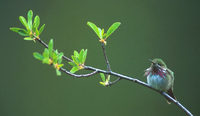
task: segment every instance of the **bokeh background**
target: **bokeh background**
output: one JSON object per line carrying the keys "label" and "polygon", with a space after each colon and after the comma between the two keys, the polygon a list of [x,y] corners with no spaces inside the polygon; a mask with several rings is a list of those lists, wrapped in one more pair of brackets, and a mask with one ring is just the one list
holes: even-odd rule
{"label": "bokeh background", "polygon": [[71,56],[73,50],[88,49],[88,54],[86,64],[102,69],[106,69],[105,63],[101,47],[95,34],[86,24],[89,21],[93,22],[99,26],[106,29],[114,22],[119,21],[122,23],[119,29],[108,38],[107,52],[111,65],[112,70],[129,76],[135,77],[143,81],[147,81],[143,75],[144,71],[150,64],[148,59],[158,57],[163,59],[171,70],[175,72],[175,79],[174,92],[180,102],[191,111],[194,115],[200,115],[199,107],[199,103],[200,94],[199,90],[200,86],[199,68],[200,50],[199,41],[200,43],[200,2],[196,0],[114,0],[44,0],[0,0],[1,46],[1,58],[0,95],[0,115],[3,116],[134,116],[182,116],[186,114],[173,104],[169,106],[163,97],[149,89],[134,83],[124,80],[111,87],[106,88],[99,84],[100,79],[98,74],[88,78],[76,79],[64,74],[60,77],[57,77],[54,69],[33,58],[32,53],[36,51],[43,52],[43,47],[39,44],[28,41],[23,41],[22,37],[10,31],[9,28],[14,26],[23,27],[18,20],[19,15],[25,16],[28,10],[32,9],[34,13],[40,16],[42,24],[46,23],[46,28],[41,36],[42,40],[48,42],[50,38],[54,38],[55,46],[58,50],[64,52],[66,56]]}

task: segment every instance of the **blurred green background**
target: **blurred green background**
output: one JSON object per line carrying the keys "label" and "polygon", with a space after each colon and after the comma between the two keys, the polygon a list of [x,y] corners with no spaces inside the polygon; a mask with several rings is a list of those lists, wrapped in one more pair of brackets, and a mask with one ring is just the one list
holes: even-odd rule
{"label": "blurred green background", "polygon": [[67,57],[72,55],[73,51],[88,48],[88,54],[86,64],[102,69],[106,69],[105,63],[101,47],[95,34],[86,24],[88,20],[103,28],[107,29],[114,22],[119,21],[122,23],[120,27],[108,40],[107,53],[110,60],[112,70],[130,76],[135,77],[146,82],[146,78],[143,75],[144,71],[150,64],[148,60],[150,58],[160,57],[167,63],[169,68],[175,72],[175,81],[174,92],[179,101],[191,111],[194,115],[200,115],[199,107],[199,103],[200,94],[199,90],[200,86],[199,69],[200,49],[199,45],[200,39],[200,4],[199,0],[123,0],[103,0],[99,1],[95,0],[57,0],[53,1],[45,0],[14,0],[12,1],[0,0],[1,26],[1,56],[0,97],[0,115],[3,116],[134,116],[182,116],[186,114],[173,104],[169,106],[163,97],[149,89],[134,83],[123,80],[111,87],[106,88],[99,84],[100,79],[98,75],[88,78],[76,79],[64,74],[60,77],[57,77],[54,69],[33,58],[32,53],[36,51],[43,52],[43,47],[39,44],[27,41],[23,41],[22,37],[10,31],[9,27],[15,26],[22,27],[18,19],[20,15],[25,16],[28,10],[32,9],[34,13],[40,16],[42,24],[46,23],[46,28],[41,36],[42,40],[48,42],[50,38],[54,38],[55,46],[59,51],[63,51]]}

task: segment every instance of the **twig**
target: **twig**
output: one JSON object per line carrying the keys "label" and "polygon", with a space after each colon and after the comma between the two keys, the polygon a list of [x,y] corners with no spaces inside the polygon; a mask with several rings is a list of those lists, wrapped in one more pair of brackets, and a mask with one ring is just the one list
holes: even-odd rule
{"label": "twig", "polygon": [[74,74],[61,67],[60,70],[61,71],[67,74],[76,78],[87,77],[91,76],[98,73],[98,71],[96,71],[96,70],[90,73],[86,74],[82,74],[80,75]]}
{"label": "twig", "polygon": [[111,82],[109,82],[108,86],[110,86],[114,84],[115,84],[121,80],[121,78],[119,76],[117,79]]}
{"label": "twig", "polygon": [[[36,37],[36,40],[40,43],[45,47],[48,48],[48,45],[43,41],[39,38]],[[62,58],[68,61],[73,62],[71,61],[74,61],[69,58],[65,56],[62,57]]]}
{"label": "twig", "polygon": [[107,70],[110,71],[111,71],[111,69],[108,58],[106,54],[105,46],[103,42],[102,44],[101,44],[104,56],[107,66]]}
{"label": "twig", "polygon": [[[123,79],[131,81],[143,86],[149,88],[154,91],[159,93],[163,96],[171,100],[171,102],[178,106],[181,110],[182,110],[189,116],[193,116],[193,114],[179,102],[171,97],[165,92],[163,92],[153,88],[146,83],[135,78],[127,76],[111,71],[107,71],[100,69],[89,66],[84,66],[84,69],[93,71],[92,73],[80,75],[73,74],[62,68],[60,70],[65,73],[72,76],[79,78],[80,77],[88,77],[98,73],[102,73],[111,75],[121,78],[119,79]],[[48,45],[40,39],[35,39],[39,41],[39,43],[40,43],[47,48],[48,48]],[[63,56],[63,60],[64,59],[68,61],[72,61],[71,59],[65,56]],[[108,64],[110,63],[108,62],[107,61],[109,60],[106,60],[107,65]],[[105,52],[104,53],[105,55]]]}
{"label": "twig", "polygon": [[[104,57],[106,62],[107,68],[108,71],[112,71],[110,65],[108,58],[106,54],[105,45],[104,43],[101,44],[102,48]],[[109,81],[108,86],[110,86],[116,83],[122,79],[119,77],[117,79],[112,82]]]}

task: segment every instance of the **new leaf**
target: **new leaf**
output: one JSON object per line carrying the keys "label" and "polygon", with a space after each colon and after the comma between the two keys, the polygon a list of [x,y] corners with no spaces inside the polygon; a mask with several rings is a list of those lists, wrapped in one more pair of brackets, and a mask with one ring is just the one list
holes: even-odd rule
{"label": "new leaf", "polygon": [[51,39],[48,45],[49,55],[51,57],[52,57],[53,49],[53,39]]}
{"label": "new leaf", "polygon": [[42,55],[37,52],[34,52],[33,55],[36,59],[41,60],[45,59],[44,58]]}
{"label": "new leaf", "polygon": [[23,16],[19,16],[20,23],[21,22],[24,26],[24,28],[25,26],[28,31],[29,29],[28,24],[26,20]]}
{"label": "new leaf", "polygon": [[102,39],[101,36],[100,31],[99,33],[99,29],[94,23],[90,22],[87,22],[87,25],[90,26],[100,39]]}
{"label": "new leaf", "polygon": [[32,10],[29,10],[27,14],[28,24],[30,31],[32,28],[32,20],[33,14]]}
{"label": "new leaf", "polygon": [[80,69],[78,68],[80,67],[76,66],[74,67],[69,71],[72,73],[74,73]]}
{"label": "new leaf", "polygon": [[85,63],[87,55],[87,49],[86,49],[83,54],[82,62]]}
{"label": "new leaf", "polygon": [[104,83],[106,81],[105,76],[103,73],[100,73],[101,78]]}
{"label": "new leaf", "polygon": [[22,36],[28,36],[28,32],[24,29],[13,27],[11,28],[10,29],[10,30],[17,33]]}
{"label": "new leaf", "polygon": [[45,25],[44,23],[40,28],[39,31],[39,35],[43,32]]}
{"label": "new leaf", "polygon": [[111,25],[106,34],[106,38],[107,38],[119,27],[121,23],[119,22],[115,22],[115,23]]}
{"label": "new leaf", "polygon": [[40,20],[39,16],[35,16],[33,26],[33,30],[36,31],[36,28],[37,30],[40,24]]}

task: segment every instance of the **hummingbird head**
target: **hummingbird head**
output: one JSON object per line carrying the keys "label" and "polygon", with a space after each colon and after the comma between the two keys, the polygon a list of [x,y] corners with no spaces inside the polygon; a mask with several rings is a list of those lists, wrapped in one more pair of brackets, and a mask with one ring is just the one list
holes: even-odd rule
{"label": "hummingbird head", "polygon": [[161,76],[159,77],[165,78],[166,76],[166,71],[167,67],[163,60],[158,58],[156,58],[152,60],[149,59],[149,60],[151,63],[151,64],[150,68],[146,69],[145,74],[144,75],[148,76],[150,74],[156,74]]}
{"label": "hummingbird head", "polygon": [[151,61],[151,65],[152,71],[156,72],[160,69],[164,68],[168,68],[167,67],[163,60],[158,58],[154,58],[156,59],[150,60]]}

